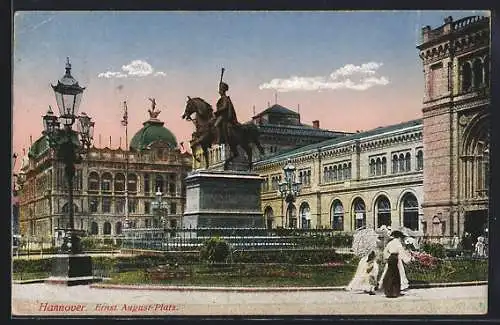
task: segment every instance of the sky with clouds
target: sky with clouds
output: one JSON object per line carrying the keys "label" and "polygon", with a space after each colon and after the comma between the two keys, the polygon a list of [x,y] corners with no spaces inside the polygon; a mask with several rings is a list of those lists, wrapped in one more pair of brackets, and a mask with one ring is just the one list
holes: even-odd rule
{"label": "sky with clouds", "polygon": [[421,117],[423,86],[422,66],[416,47],[420,42],[421,28],[426,25],[436,28],[442,25],[445,17],[451,16],[455,19],[473,15],[488,15],[482,11],[374,11],[352,12],[127,12],[37,12],[16,12],[14,19],[13,72],[13,151],[19,154],[41,135],[42,118],[49,106],[56,107],[54,94],[50,86],[63,76],[66,57],[70,58],[73,75],[85,89],[80,108],[95,119],[95,146],[125,147],[125,132],[120,122],[123,115],[123,101],[127,101],[129,112],[129,140],[148,118],[149,98],[155,98],[162,119],[180,142],[188,143],[194,126],[180,118],[184,110],[187,96],[204,98],[215,107],[221,67],[225,68],[224,81],[229,84],[229,92],[240,121],[245,121],[276,102],[281,105],[300,112],[302,122],[309,124],[318,119],[322,128],[344,131],[365,130]]}

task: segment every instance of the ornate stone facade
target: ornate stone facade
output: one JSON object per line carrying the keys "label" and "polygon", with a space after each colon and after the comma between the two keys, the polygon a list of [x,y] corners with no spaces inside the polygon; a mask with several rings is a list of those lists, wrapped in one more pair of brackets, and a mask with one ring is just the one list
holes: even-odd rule
{"label": "ornate stone facade", "polygon": [[[421,203],[423,199],[423,170],[422,126],[421,119],[396,125],[378,128],[370,131],[352,134],[310,145],[260,161],[255,164],[256,171],[265,179],[262,189],[262,205],[264,217],[269,227],[330,228],[340,231],[351,231],[363,226],[371,227],[385,225],[397,226],[403,225],[415,230],[423,231]],[[284,166],[289,158],[296,169],[297,175],[302,184],[302,190],[295,203],[289,206],[279,197],[278,188]]]}
{"label": "ornate stone facade", "polygon": [[[140,150],[127,151],[120,149],[98,148],[93,147],[83,158],[82,163],[77,166],[74,182],[74,225],[76,229],[86,230],[88,234],[112,237],[121,233],[125,219],[125,172],[127,168],[126,156],[128,153],[128,214],[133,227],[146,228],[155,226],[159,219],[152,206],[158,188],[163,194],[163,198],[169,203],[169,213],[170,227],[181,226],[185,202],[185,192],[184,179],[191,168],[192,156],[188,153],[182,153],[179,148],[174,147],[170,138],[165,141],[157,139]],[[39,240],[50,241],[60,229],[68,228],[67,182],[65,178],[63,164],[54,160],[54,153],[46,144],[46,138],[42,137],[31,146],[28,162],[22,167],[26,175],[26,180],[20,193],[20,220],[21,234]]]}
{"label": "ornate stone facade", "polygon": [[423,126],[424,138],[423,143],[425,160],[424,179],[424,198],[423,207],[426,223],[437,229],[433,233],[451,236],[456,234],[462,236],[464,232],[470,232],[475,238],[486,230],[488,207],[489,159],[489,118],[488,107],[490,103],[490,22],[488,17],[471,16],[455,21],[450,17],[446,18],[443,25],[433,30],[428,26],[423,28],[423,43],[418,46],[423,63],[425,78],[425,91],[423,105]]}

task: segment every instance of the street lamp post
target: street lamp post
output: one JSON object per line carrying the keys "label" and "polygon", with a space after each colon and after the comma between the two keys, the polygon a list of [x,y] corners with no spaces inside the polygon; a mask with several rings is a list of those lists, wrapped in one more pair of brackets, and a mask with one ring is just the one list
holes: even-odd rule
{"label": "street lamp post", "polygon": [[[291,164],[291,160],[289,158],[287,162],[283,169],[285,176],[284,182],[279,183],[279,194],[283,200],[284,199],[287,204],[287,211],[291,213],[291,206],[300,192],[301,188],[301,182],[296,180],[295,170],[296,170],[295,166]],[[290,223],[290,216],[288,216],[288,222],[285,223],[285,225],[292,226]]]}
{"label": "street lamp post", "polygon": [[168,217],[169,212],[168,211],[168,202],[163,200],[163,194],[158,187],[156,194],[155,192],[156,199],[152,203],[152,208],[155,212],[154,214],[158,216],[159,222],[159,223],[165,231],[168,227],[168,223],[166,217]]}
{"label": "street lamp post", "polygon": [[[43,134],[47,137],[50,147],[55,151],[55,159],[64,163],[66,180],[68,185],[68,205],[69,229],[66,234],[61,250],[68,255],[61,255],[55,258],[52,271],[53,277],[64,278],[63,282],[70,284],[75,284],[81,280],[71,279],[77,277],[90,277],[92,273],[90,256],[82,255],[79,235],[75,229],[74,222],[73,195],[73,181],[75,174],[75,165],[80,163],[82,159],[81,155],[90,148],[93,138],[94,123],[86,113],[82,113],[77,117],[79,106],[84,89],[71,75],[71,65],[67,57],[65,75],[58,81],[57,85],[51,85],[54,91],[59,112],[59,117],[55,116],[50,105],[47,114],[43,117],[44,129]],[[73,125],[78,119],[77,131],[73,130]]]}

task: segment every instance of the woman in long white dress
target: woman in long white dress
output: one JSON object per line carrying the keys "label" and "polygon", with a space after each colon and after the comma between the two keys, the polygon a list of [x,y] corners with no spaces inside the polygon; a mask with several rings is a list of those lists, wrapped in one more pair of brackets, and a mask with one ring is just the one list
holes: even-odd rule
{"label": "woman in long white dress", "polygon": [[378,286],[381,290],[383,287],[384,276],[385,277],[388,270],[388,264],[387,262],[392,253],[393,254],[397,255],[397,267],[400,279],[400,289],[401,291],[405,290],[409,288],[409,282],[405,272],[404,265],[403,263],[408,264],[411,260],[411,256],[406,250],[403,245],[402,241],[404,238],[404,234],[401,232],[396,230],[391,233],[391,238],[384,249],[383,254],[383,258],[386,263],[385,264],[383,272],[378,284]]}
{"label": "woman in long white dress", "polygon": [[348,291],[356,291],[368,293],[371,295],[375,294],[374,290],[377,285],[377,277],[379,272],[379,268],[378,264],[376,260],[376,253],[372,250],[369,254],[365,256],[359,261],[357,269],[355,275],[351,281],[345,289]]}

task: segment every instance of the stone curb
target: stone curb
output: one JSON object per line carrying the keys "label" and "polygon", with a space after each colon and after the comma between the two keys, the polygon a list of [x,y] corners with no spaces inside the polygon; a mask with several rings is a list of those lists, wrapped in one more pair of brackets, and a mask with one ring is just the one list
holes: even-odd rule
{"label": "stone curb", "polygon": [[[329,287],[248,287],[209,287],[187,286],[172,286],[150,285],[131,285],[109,284],[98,283],[100,284],[90,284],[90,288],[105,289],[139,290],[154,290],[177,291],[210,291],[233,292],[280,292],[303,291],[341,291],[345,290],[345,286]],[[488,281],[474,281],[472,282],[438,283],[420,284],[410,285],[410,289],[420,289],[426,288],[447,287],[466,286],[487,285]]]}

